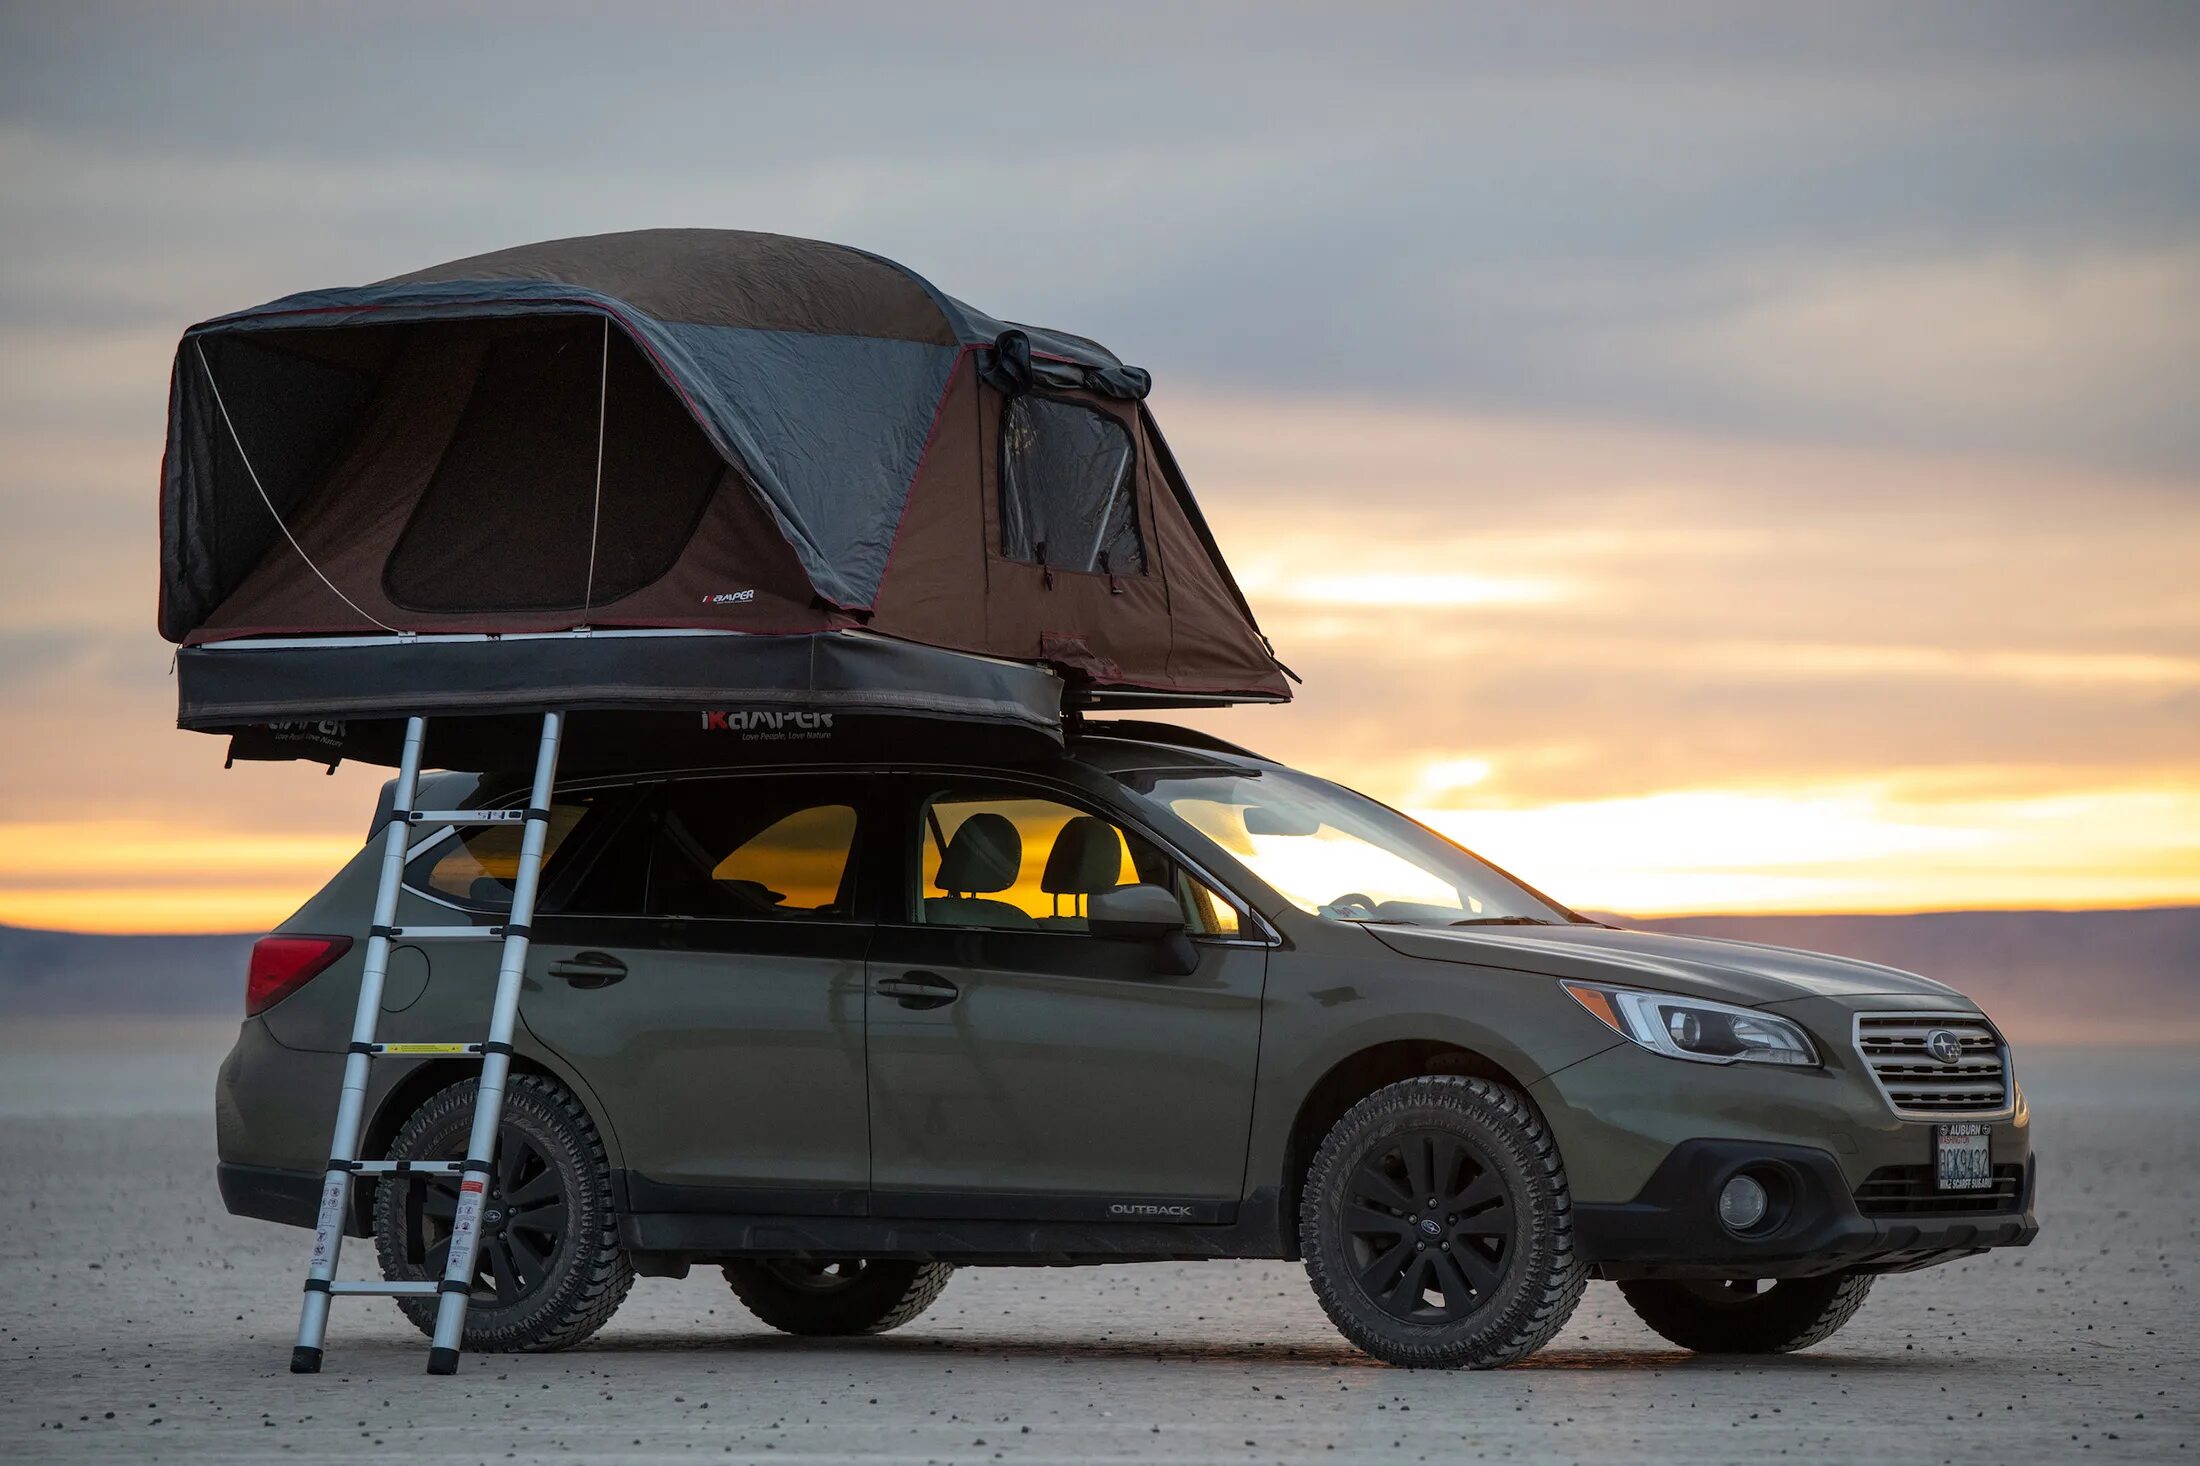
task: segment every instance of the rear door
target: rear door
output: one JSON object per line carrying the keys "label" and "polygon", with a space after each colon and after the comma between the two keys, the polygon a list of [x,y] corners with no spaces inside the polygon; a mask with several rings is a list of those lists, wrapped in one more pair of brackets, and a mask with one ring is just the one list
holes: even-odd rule
{"label": "rear door", "polygon": [[[1118,1221],[1229,1221],[1242,1190],[1267,953],[1229,900],[1110,812],[1064,790],[988,779],[913,776],[897,789],[893,870],[899,872],[867,965],[874,1209],[877,1214]],[[1137,879],[1175,888],[1192,918],[1198,970],[1182,977],[1158,972],[1152,944],[1096,938],[1085,929],[1084,907],[1094,892]]]}
{"label": "rear door", "polygon": [[860,1215],[867,1183],[868,1141],[864,1061],[864,958],[872,927],[858,915],[859,848],[869,832],[871,784],[859,774],[753,774],[669,781],[643,791],[625,821],[552,913],[538,918],[521,1015],[529,1031],[584,1076],[622,1147],[632,1210]]}

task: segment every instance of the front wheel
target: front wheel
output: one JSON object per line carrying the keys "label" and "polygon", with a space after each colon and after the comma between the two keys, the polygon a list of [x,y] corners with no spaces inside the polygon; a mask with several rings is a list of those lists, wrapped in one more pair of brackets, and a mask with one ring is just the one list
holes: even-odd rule
{"label": "front wheel", "polygon": [[737,1297],[760,1321],[786,1333],[815,1337],[879,1334],[903,1325],[925,1311],[940,1295],[954,1270],[951,1264],[857,1259],[835,1260],[773,1259],[727,1263],[722,1271]]}
{"label": "front wheel", "polygon": [[1532,1107],[1517,1092],[1485,1079],[1438,1076],[1395,1083],[1365,1098],[1336,1123],[1317,1150],[1301,1201],[1300,1246],[1317,1299],[1342,1333],[1363,1350],[1388,1363],[1412,1367],[1498,1368],[1524,1359],[1548,1342],[1565,1324],[1582,1295],[1586,1273],[1574,1253],[1570,1196],[1554,1139]]}
{"label": "front wheel", "polygon": [[1687,1280],[1633,1280],[1617,1285],[1632,1308],[1651,1329],[1674,1344],[1699,1353],[1747,1354],[1789,1352],[1818,1344],[1847,1323],[1863,1303],[1873,1283],[1873,1275],[1852,1273],[1782,1280],[1691,1281]]}

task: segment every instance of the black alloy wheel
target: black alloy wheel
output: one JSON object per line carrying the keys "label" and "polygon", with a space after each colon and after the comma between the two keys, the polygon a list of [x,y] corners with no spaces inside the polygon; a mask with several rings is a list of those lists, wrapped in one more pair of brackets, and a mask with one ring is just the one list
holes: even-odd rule
{"label": "black alloy wheel", "polygon": [[[630,1289],[635,1274],[618,1241],[608,1159],[597,1130],[575,1097],[555,1081],[540,1075],[515,1075],[508,1083],[498,1141],[481,1216],[463,1345],[466,1350],[556,1350],[578,1342],[602,1327]],[[461,1177],[433,1174],[384,1178],[374,1208],[376,1245],[385,1276],[392,1281],[441,1281],[448,1263]],[[463,1159],[471,1128],[475,1085],[460,1082],[432,1095],[399,1131],[389,1147],[392,1159]],[[434,1331],[436,1297],[396,1299],[401,1310],[426,1334]]]}
{"label": "black alloy wheel", "polygon": [[1466,1317],[1496,1294],[1511,1258],[1515,1219],[1511,1200],[1487,1156],[1460,1135],[1429,1129],[1399,1132],[1364,1152],[1348,1183],[1344,1221],[1359,1288],[1382,1310],[1413,1323],[1445,1325]]}
{"label": "black alloy wheel", "polygon": [[1315,1150],[1298,1206],[1300,1251],[1316,1296],[1341,1333],[1371,1356],[1406,1367],[1500,1368],[1528,1357],[1558,1333],[1579,1301],[1587,1273],[1574,1253],[1571,1202],[1556,1143],[1541,1117],[1519,1092],[1487,1079],[1434,1074],[1391,1084],[1368,1095],[1339,1118]]}
{"label": "black alloy wheel", "polygon": [[[509,1307],[536,1293],[547,1280],[570,1222],[564,1190],[558,1171],[523,1132],[507,1127],[501,1135],[481,1220],[469,1305]],[[460,1177],[431,1176],[411,1189],[406,1204],[407,1233],[420,1270],[439,1279],[447,1269]],[[446,1159],[463,1159],[463,1141]]]}

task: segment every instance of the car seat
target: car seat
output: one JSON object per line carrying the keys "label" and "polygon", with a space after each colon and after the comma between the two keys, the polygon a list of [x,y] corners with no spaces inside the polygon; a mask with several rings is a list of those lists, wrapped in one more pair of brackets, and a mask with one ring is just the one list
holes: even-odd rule
{"label": "car seat", "polygon": [[1018,880],[1022,859],[1022,839],[1014,824],[1001,814],[984,810],[965,818],[948,842],[933,884],[947,895],[925,897],[924,918],[928,924],[997,927],[1031,927],[1035,919],[1009,902],[986,899],[984,894],[1010,889]]}
{"label": "car seat", "polygon": [[[1085,901],[1090,895],[1114,889],[1120,884],[1124,848],[1122,838],[1112,825],[1094,816],[1077,816],[1066,823],[1057,834],[1042,875],[1041,890],[1055,898],[1056,913],[1036,920],[1041,928],[1086,931]],[[1060,897],[1070,896],[1070,911],[1062,912]]]}

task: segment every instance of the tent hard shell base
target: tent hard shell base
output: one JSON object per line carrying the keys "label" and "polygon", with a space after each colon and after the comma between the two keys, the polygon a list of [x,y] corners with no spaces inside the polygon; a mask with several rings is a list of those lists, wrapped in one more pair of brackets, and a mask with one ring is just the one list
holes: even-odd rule
{"label": "tent hard shell base", "polygon": [[1040,667],[941,651],[851,631],[768,637],[722,632],[660,630],[365,638],[289,638],[207,644],[178,651],[179,727],[218,732],[244,724],[302,718],[388,716],[397,709],[440,716],[533,713],[559,709],[633,710],[754,708],[1011,723],[1046,732],[1059,726],[1061,680]]}

